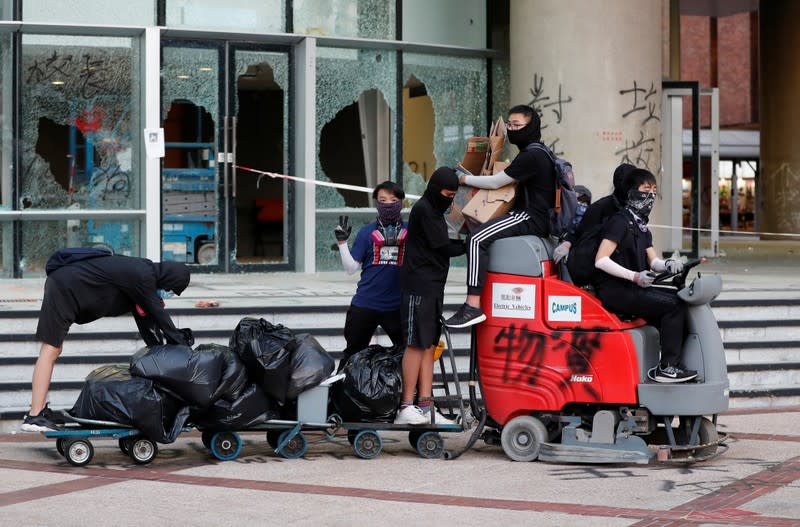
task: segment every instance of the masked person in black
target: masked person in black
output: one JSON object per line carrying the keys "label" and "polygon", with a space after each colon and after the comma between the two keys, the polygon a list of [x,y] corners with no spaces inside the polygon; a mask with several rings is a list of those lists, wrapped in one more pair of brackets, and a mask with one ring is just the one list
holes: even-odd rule
{"label": "masked person in black", "polygon": [[59,416],[47,407],[46,401],[55,361],[62,352],[63,342],[72,323],[84,324],[109,316],[117,316],[128,313],[133,314],[143,340],[149,346],[165,343],[187,345],[194,344],[189,330],[178,330],[164,308],[159,290],[180,295],[190,283],[190,272],[186,265],[174,262],[155,263],[147,259],[109,254],[68,263],[50,271],[46,280],[36,336],[42,343],[39,356],[33,371],[31,409],[25,417],[21,429],[25,431],[43,431],[54,430],[60,422]]}
{"label": "masked person in black", "polygon": [[461,176],[460,183],[479,188],[495,189],[511,183],[517,183],[515,203],[511,211],[486,222],[467,237],[467,300],[453,316],[445,322],[446,326],[457,328],[467,327],[484,321],[486,317],[480,306],[480,297],[486,277],[490,245],[496,240],[509,237],[527,235],[548,236],[548,210],[554,207],[555,197],[555,166],[545,151],[532,145],[541,143],[540,116],[529,106],[519,105],[510,109],[507,125],[507,135],[510,142],[519,148],[519,153],[505,170],[491,176]]}
{"label": "masked person in black", "polygon": [[685,333],[686,304],[679,298],[674,290],[652,287],[657,272],[679,273],[684,267],[680,260],[658,258],[652,244],[652,235],[647,225],[656,194],[656,180],[652,173],[643,169],[635,169],[626,176],[623,188],[626,196],[624,208],[609,219],[603,230],[603,238],[596,254],[595,267],[601,271],[594,284],[598,297],[606,309],[615,313],[641,317],[659,329],[661,350],[660,364],[650,370],[648,375],[657,382],[673,383],[689,381],[697,376],[697,371],[685,369],[681,364],[681,356]]}
{"label": "masked person in black", "polygon": [[347,243],[352,228],[346,216],[340,217],[340,223],[334,231],[344,269],[348,275],[361,268],[361,276],[346,316],[344,335],[347,343],[339,369],[343,367],[349,357],[368,346],[377,327],[382,327],[395,346],[401,346],[402,340],[400,324],[400,291],[399,282],[400,270],[404,260],[407,225],[402,221],[401,214],[405,193],[400,185],[391,181],[386,181],[374,187],[373,194],[378,214],[376,221],[363,226],[357,234],[351,250]]}
{"label": "masked person in black", "polygon": [[[394,423],[417,425],[430,423],[443,424],[456,424],[440,414],[433,405],[432,394],[434,351],[440,336],[444,289],[449,269],[449,259],[465,253],[463,241],[450,239],[444,215],[451,205],[458,188],[458,178],[453,168],[439,167],[432,175],[422,196],[412,208],[409,218],[409,234],[406,244],[406,257],[400,273],[401,299],[401,324],[405,349],[402,364],[403,383],[401,405]],[[415,388],[418,402],[414,404]]]}

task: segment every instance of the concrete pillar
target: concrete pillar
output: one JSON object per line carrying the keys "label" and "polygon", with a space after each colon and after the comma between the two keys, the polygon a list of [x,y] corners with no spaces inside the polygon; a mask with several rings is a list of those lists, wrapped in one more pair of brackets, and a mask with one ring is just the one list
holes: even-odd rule
{"label": "concrete pillar", "polygon": [[[510,80],[511,104],[529,104],[541,111],[543,141],[574,164],[577,182],[590,188],[595,199],[611,192],[613,171],[621,162],[629,162],[653,172],[661,184],[661,103],[663,2],[632,0],[599,1],[563,0],[515,0],[510,3]],[[660,224],[661,212],[667,208],[657,202],[650,222]],[[674,174],[678,181],[682,175]]]}
{"label": "concrete pillar", "polygon": [[800,88],[800,57],[796,54],[800,46],[800,34],[797,30],[797,22],[800,18],[800,3],[793,0],[762,0],[759,5],[760,119],[761,123],[760,146],[760,163],[761,193],[759,201],[760,230],[767,232],[794,233],[800,232],[800,149],[800,106],[796,101]]}

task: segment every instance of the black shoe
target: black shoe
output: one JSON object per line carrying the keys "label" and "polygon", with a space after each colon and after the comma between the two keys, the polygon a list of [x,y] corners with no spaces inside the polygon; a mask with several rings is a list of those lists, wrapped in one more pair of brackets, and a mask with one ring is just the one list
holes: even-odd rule
{"label": "black shoe", "polygon": [[26,414],[20,429],[25,432],[42,432],[55,431],[59,429],[58,425],[53,422],[40,412],[39,415],[32,416]]}
{"label": "black shoe", "polygon": [[66,420],[64,416],[61,412],[57,412],[50,409],[48,403],[38,415],[43,416],[49,420],[56,425],[61,426],[65,424]]}
{"label": "black shoe", "polygon": [[456,313],[444,322],[446,326],[454,328],[465,328],[477,324],[486,320],[486,317],[480,308],[473,307],[466,303],[464,303],[456,312]]}
{"label": "black shoe", "polygon": [[677,383],[689,381],[697,377],[698,372],[693,370],[683,369],[682,367],[669,365],[665,366],[660,365],[655,368],[654,377],[654,381],[661,383]]}

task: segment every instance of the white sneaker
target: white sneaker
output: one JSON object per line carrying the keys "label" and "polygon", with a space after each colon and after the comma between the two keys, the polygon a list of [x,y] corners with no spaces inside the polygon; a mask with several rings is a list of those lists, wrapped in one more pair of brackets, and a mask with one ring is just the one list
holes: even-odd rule
{"label": "white sneaker", "polygon": [[438,408],[434,407],[434,413],[435,411],[434,420],[435,420],[434,425],[457,425],[459,424],[456,420],[447,418],[442,415],[438,409]]}
{"label": "white sneaker", "polygon": [[394,421],[394,424],[423,425],[429,423],[429,419],[428,416],[424,415],[421,409],[418,406],[412,405],[401,408]]}

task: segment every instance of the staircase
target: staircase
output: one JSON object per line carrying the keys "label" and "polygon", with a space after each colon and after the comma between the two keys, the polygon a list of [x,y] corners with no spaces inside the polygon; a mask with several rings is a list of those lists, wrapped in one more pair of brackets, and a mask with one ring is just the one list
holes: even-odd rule
{"label": "staircase", "polygon": [[[719,323],[725,345],[731,389],[731,408],[791,406],[800,403],[800,299],[750,298],[726,298],[724,293],[712,306]],[[247,316],[263,318],[273,323],[280,323],[298,332],[309,332],[338,360],[344,347],[342,330],[349,298],[343,296],[317,305],[283,305],[275,307],[226,307],[202,309],[179,307],[169,310],[177,327],[193,327],[196,344],[207,343],[226,344],[238,321]],[[69,408],[75,402],[86,375],[98,366],[115,363],[127,363],[130,356],[143,345],[130,316],[104,319],[82,326],[73,326],[64,345],[64,352],[56,365],[49,400],[53,408]],[[4,329],[0,337],[0,433],[15,429],[30,403],[30,381],[32,369],[39,351],[34,335],[39,309],[0,310],[0,323]],[[458,369],[464,382],[468,367],[469,330],[453,330],[451,336],[457,359]],[[453,312],[460,297],[447,297],[445,312]],[[375,343],[389,346],[390,340],[379,331]],[[466,383],[462,382],[462,392],[466,398]],[[263,298],[262,305],[275,304]]]}

